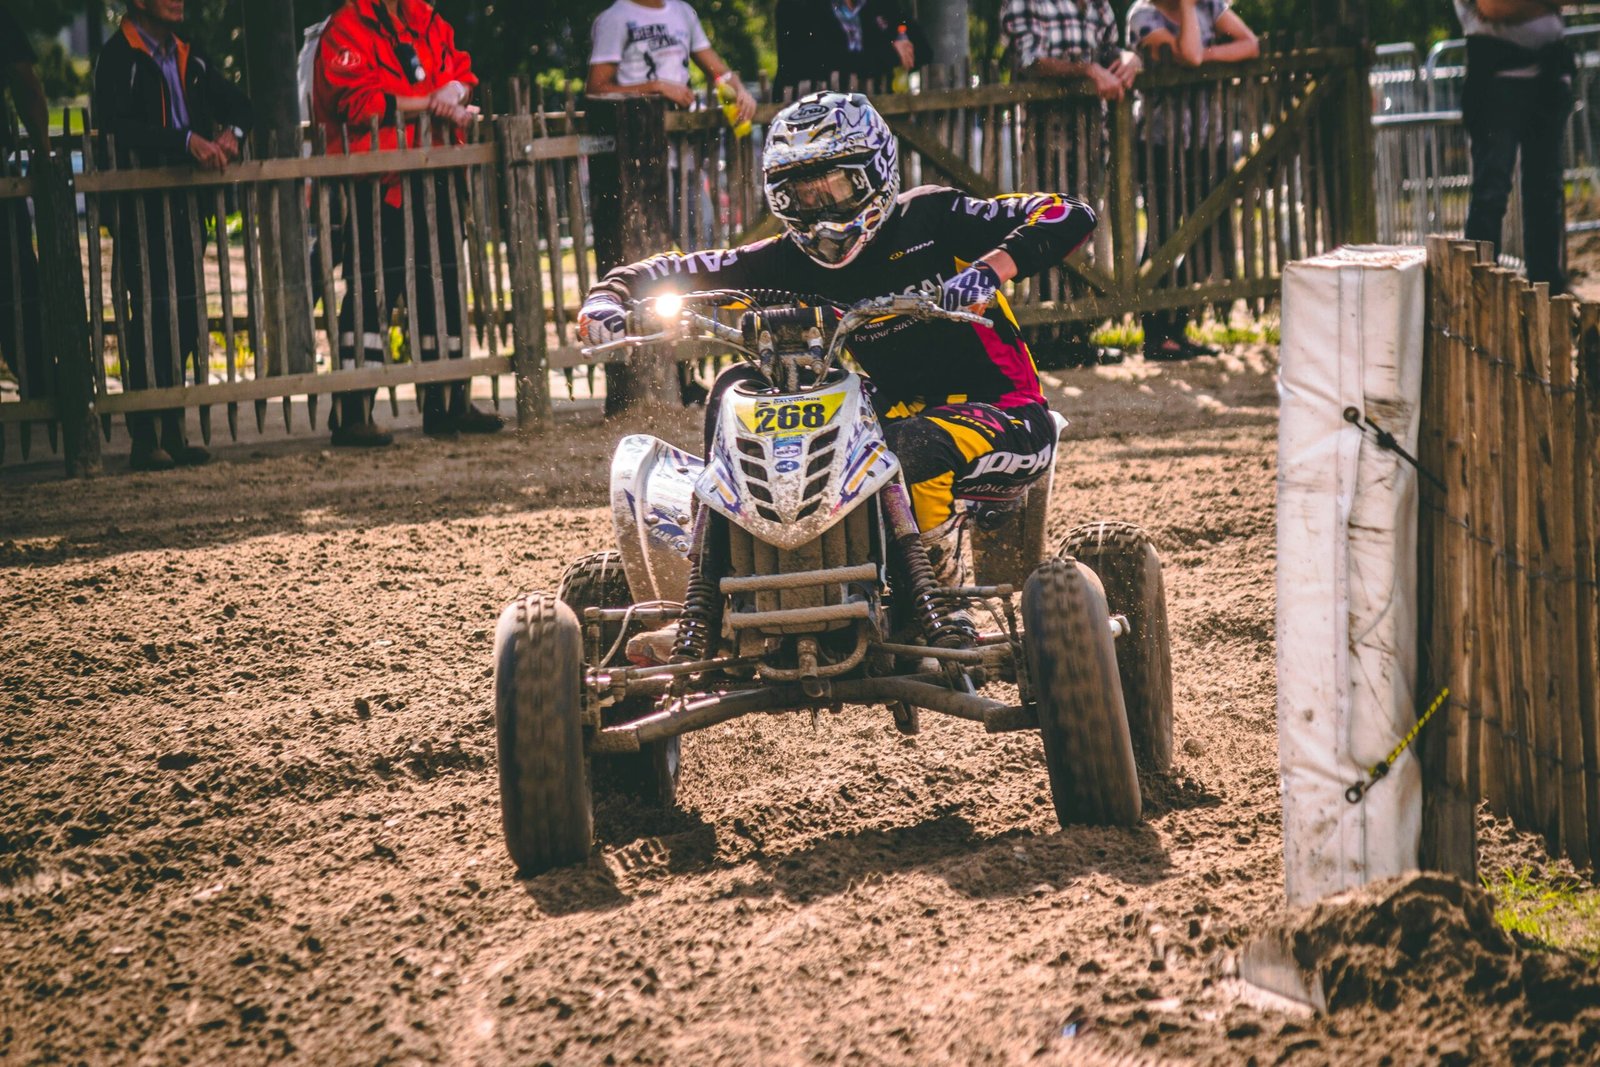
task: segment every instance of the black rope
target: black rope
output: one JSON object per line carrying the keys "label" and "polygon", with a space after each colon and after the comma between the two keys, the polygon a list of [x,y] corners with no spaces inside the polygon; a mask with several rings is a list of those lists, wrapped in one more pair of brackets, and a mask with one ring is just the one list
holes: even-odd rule
{"label": "black rope", "polygon": [[1393,435],[1379,426],[1355,407],[1351,406],[1344,409],[1344,419],[1364,432],[1370,430],[1375,436],[1376,441],[1380,448],[1395,453],[1442,493],[1447,493],[1447,488],[1444,482],[1432,473],[1421,466],[1419,461],[1406,450]]}

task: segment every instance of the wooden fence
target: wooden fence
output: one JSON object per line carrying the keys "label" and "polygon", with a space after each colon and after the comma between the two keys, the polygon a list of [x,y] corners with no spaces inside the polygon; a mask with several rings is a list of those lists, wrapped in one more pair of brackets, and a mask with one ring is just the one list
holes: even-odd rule
{"label": "wooden fence", "polygon": [[[764,128],[781,104],[761,105],[754,136],[735,138],[716,109],[666,113],[644,101],[579,109],[575,98],[553,106],[514,87],[511,111],[475,126],[467,144],[348,156],[325,153],[317,140],[299,157],[247,160],[217,175],[188,168],[116,167],[114,147],[80,113],[58,139],[58,203],[75,203],[83,307],[73,313],[69,240],[45,272],[44,289],[61,298],[45,341],[52,366],[88,364],[88,373],[51,376],[93,383],[82,397],[32,385],[0,403],[0,460],[12,439],[27,458],[36,430],[98,423],[108,440],[115,416],[180,408],[195,410],[208,441],[215,408],[236,436],[241,409],[263,427],[275,402],[289,430],[316,424],[319,397],[343,391],[387,389],[390,407],[425,384],[514,374],[519,422],[537,429],[551,413],[550,373],[581,365],[574,326],[582,294],[618,251],[641,254],[640,233],[685,247],[734,243],[778,230],[765,208],[758,163]],[[1369,105],[1364,58],[1356,49],[1282,51],[1249,64],[1143,74],[1139,93],[1110,108],[1074,87],[1043,83],[979,85],[931,75],[922,92],[874,98],[901,138],[906,185],[938,181],[982,195],[1025,189],[1065,190],[1093,202],[1103,218],[1095,240],[1062,268],[1016,283],[1013,304],[1022,323],[1036,327],[1152,310],[1275,298],[1284,263],[1372,235]],[[400,174],[409,257],[403,283],[378,281],[378,314],[356,299],[356,322],[338,320],[352,286],[346,273],[383,260],[381,225],[350,226],[353,212],[378,214],[385,175]],[[384,362],[340,366],[340,337],[360,343],[375,333],[384,347]],[[0,172],[0,211],[34,197],[39,176]],[[280,233],[312,232],[308,271],[278,262]],[[462,308],[461,353],[419,328],[446,316],[449,305]],[[99,443],[91,436],[66,449],[92,467]],[[125,388],[134,359],[155,388]],[[0,256],[32,253],[0,232]],[[639,114],[655,114],[659,132],[640,137]],[[458,272],[417,269],[455,260]],[[186,273],[195,277],[193,294],[173,278]],[[10,364],[19,344],[0,338]],[[152,258],[179,268],[151,271]]]}
{"label": "wooden fence", "polygon": [[1423,706],[1448,685],[1451,694],[1438,722],[1424,729],[1424,863],[1470,877],[1474,870],[1473,827],[1477,803],[1543,836],[1551,853],[1588,866],[1600,856],[1600,610],[1596,552],[1600,526],[1600,305],[1557,296],[1494,264],[1489,247],[1431,237],[1428,247],[1429,295],[1420,467],[1440,481],[1424,478],[1419,577]]}
{"label": "wooden fence", "polygon": [[[1352,48],[1294,48],[1247,63],[1145,71],[1135,92],[1109,108],[1083,88],[1051,81],[968,86],[960,76],[919,94],[874,95],[874,103],[900,138],[904,188],[925,182],[948,183],[983,197],[1019,190],[1065,191],[1089,201],[1102,218],[1095,239],[1063,268],[1017,284],[1013,305],[1024,325],[1102,319],[1152,310],[1275,298],[1284,264],[1346,243],[1372,241],[1375,233],[1370,100],[1365,54]],[[672,113],[666,117],[676,202],[660,206],[677,221],[675,236],[681,247],[730,243],[778,232],[758,194],[760,129],[782,105],[758,108],[756,137],[731,138],[715,112]],[[706,225],[695,219],[691,196],[708,204]]]}

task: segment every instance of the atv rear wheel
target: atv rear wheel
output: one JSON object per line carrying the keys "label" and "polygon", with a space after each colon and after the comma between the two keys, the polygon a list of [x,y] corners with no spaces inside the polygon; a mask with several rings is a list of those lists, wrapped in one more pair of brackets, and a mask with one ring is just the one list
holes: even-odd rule
{"label": "atv rear wheel", "polygon": [[1089,566],[1101,580],[1110,612],[1127,617],[1131,631],[1114,643],[1133,746],[1141,767],[1161,773],[1170,772],[1173,747],[1173,705],[1170,638],[1160,558],[1147,533],[1139,527],[1126,522],[1098,522],[1070,530],[1061,543],[1058,554]]}
{"label": "atv rear wheel", "polygon": [[[597,791],[628,794],[652,806],[667,808],[674,806],[680,770],[680,738],[675,737],[642,745],[639,752],[601,757],[594,766],[593,784]],[[625,609],[633,602],[620,554],[614,551],[592,553],[573,562],[561,578],[558,595],[580,621],[586,608]],[[602,666],[625,666],[625,640],[646,629],[640,624],[630,623],[625,634],[621,622],[606,622],[601,625],[601,656],[615,647],[617,652]],[[603,710],[603,722],[607,726],[622,724],[652,713],[654,704],[647,697],[621,701]]]}
{"label": "atv rear wheel", "polygon": [[495,637],[495,710],[503,827],[510,856],[524,876],[583,861],[589,854],[593,838],[592,800],[584,742],[580,690],[583,668],[582,640],[577,620],[568,606],[546,594],[531,594],[509,604],[500,616]]}
{"label": "atv rear wheel", "polygon": [[1142,800],[1118,675],[1107,606],[1092,573],[1072,559],[1046,561],[1028,578],[1023,591],[1024,644],[1055,807],[1060,824],[1136,825],[1141,819]]}

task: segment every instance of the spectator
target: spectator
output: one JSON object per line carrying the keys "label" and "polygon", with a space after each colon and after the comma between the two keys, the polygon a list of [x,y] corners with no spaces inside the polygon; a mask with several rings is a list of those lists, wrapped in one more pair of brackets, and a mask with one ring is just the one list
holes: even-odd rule
{"label": "spectator", "polygon": [[[468,54],[456,48],[453,27],[425,0],[348,0],[331,18],[323,33],[315,81],[314,110],[325,131],[330,153],[385,150],[420,147],[419,129],[407,120],[431,114],[433,145],[463,143],[465,128],[477,119],[476,109],[467,106],[477,82]],[[442,348],[453,359],[465,356],[460,275],[461,236],[455,233],[449,203],[456,194],[455,180],[446,170],[409,176],[387,175],[380,182],[358,181],[344,240],[343,273],[348,284],[338,319],[340,366],[356,368],[358,349],[366,362],[385,362],[388,313],[402,299],[413,302],[419,334],[409,341],[424,362],[438,359]],[[503,429],[504,420],[471,405],[468,382],[423,386],[424,434],[493,433]],[[373,390],[341,393],[331,418],[334,446],[382,447],[393,439],[371,420]],[[403,181],[411,184],[411,240],[407,241]],[[431,241],[437,236],[440,275],[434,277]],[[437,210],[429,215],[425,192],[432,181]],[[380,118],[379,145],[372,145],[371,120]],[[416,291],[406,292],[407,268],[414,273]],[[439,322],[436,289],[442,289],[443,324]],[[381,204],[376,235],[373,222],[375,197]],[[378,304],[380,273],[386,304]],[[357,338],[356,313],[359,304],[362,327]]]}
{"label": "spectator", "polygon": [[1102,99],[1113,103],[1131,88],[1142,64],[1136,53],[1123,50],[1118,45],[1118,22],[1108,0],[1006,0],[1002,13],[1002,27],[1010,43],[1017,73],[1032,79],[1085,80],[1092,84]]}
{"label": "spectator", "polygon": [[1499,251],[1505,213],[1520,149],[1524,256],[1529,282],[1548,282],[1552,293],[1566,293],[1563,146],[1566,122],[1573,105],[1572,84],[1576,61],[1565,42],[1561,8],[1575,5],[1554,0],[1454,0],[1467,43],[1466,76],[1462,100],[1462,114],[1471,153],[1472,189],[1465,235],[1469,240],[1488,241]]}
{"label": "spectator", "polygon": [[[909,71],[926,62],[932,50],[921,27],[904,13],[898,0],[779,0],[775,13],[778,60],[776,90],[797,90],[804,84],[823,86],[837,73],[845,86],[852,75],[862,82],[887,82],[899,71]],[[899,35],[902,25],[907,30],[904,39]]]}
{"label": "spectator", "polygon": [[[254,120],[249,100],[213,63],[177,35],[184,15],[184,0],[131,0],[119,31],[104,46],[96,69],[93,100],[96,126],[115,140],[119,165],[166,166],[189,164],[220,171],[240,157],[240,143]],[[121,353],[125,390],[150,388],[146,362],[152,364],[156,388],[182,385],[192,357],[196,382],[206,381],[210,337],[201,337],[196,318],[204,313],[188,234],[197,227],[204,247],[207,220],[191,220],[186,196],[152,193],[122,198],[115,212],[113,236],[125,283],[129,309],[125,352]],[[132,443],[130,466],[136,470],[162,470],[208,462],[209,452],[187,442],[183,408],[128,414],[127,421]],[[136,224],[138,205],[143,204],[145,226]],[[152,297],[148,308],[142,297],[147,285]],[[176,323],[172,301],[163,296],[176,293]],[[154,351],[144,350],[147,331]],[[169,254],[164,232],[173,235]]]}
{"label": "spectator", "polygon": [[696,97],[689,87],[691,58],[713,85],[730,85],[734,92],[738,122],[748,122],[755,115],[755,100],[713,49],[694,10],[685,0],[617,0],[597,16],[592,27],[592,44],[586,90],[588,95],[625,94],[658,95],[683,108],[691,107]]}
{"label": "spectator", "polygon": [[303,124],[314,120],[314,96],[317,61],[322,37],[332,17],[344,4],[345,0],[332,0],[327,6],[328,16],[306,27],[303,31],[303,40],[297,61],[297,82],[301,120]]}
{"label": "spectator", "polygon": [[[1180,226],[1185,205],[1198,204],[1226,169],[1225,131],[1215,128],[1208,108],[1196,113],[1177,104],[1177,96],[1166,94],[1149,99],[1143,116],[1144,136],[1151,144],[1149,171],[1144,177],[1146,215],[1149,222],[1144,254],[1148,260]],[[1193,68],[1207,64],[1243,62],[1258,57],[1260,49],[1256,36],[1225,0],[1135,0],[1127,15],[1127,40],[1151,65],[1174,65]],[[1193,342],[1187,335],[1186,310],[1149,312],[1143,316],[1145,358],[1176,360],[1216,354],[1216,348]],[[1191,151],[1187,188],[1174,190],[1179,155]],[[1231,215],[1224,213],[1218,221],[1223,250],[1233,249]]]}
{"label": "spectator", "polygon": [[[1116,102],[1130,90],[1143,64],[1137,54],[1120,48],[1118,20],[1108,0],[1006,0],[1000,18],[1018,78],[1072,81],[1091,85],[1103,101]],[[1119,361],[1123,353],[1091,344],[1088,323],[1073,323],[1064,328],[1030,329],[1028,338],[1043,366],[1091,365]],[[1075,159],[1065,159],[1053,151],[1038,153],[1039,172],[1029,178],[1039,188],[1071,188]],[[1054,274],[1041,279],[1036,290],[1045,301],[1068,298],[1068,276]],[[1040,109],[1035,135],[1040,144],[1052,143],[1049,109]],[[1070,143],[1063,146],[1067,156],[1083,153],[1098,154],[1100,146]],[[1097,132],[1104,135],[1103,122]]]}
{"label": "spectator", "polygon": [[[689,86],[691,59],[711,84],[733,90],[737,124],[751,121],[757,105],[741,81],[712,48],[694,9],[684,0],[615,0],[594,20],[586,92],[590,96],[617,94],[662,96],[678,107],[692,107],[696,96]],[[683,247],[704,246],[712,241],[712,204],[706,176],[694,158],[681,165],[676,144],[669,146],[668,171],[672,230]],[[683,362],[678,369],[680,394],[686,404],[705,397],[705,390],[694,379],[693,366]],[[693,195],[685,196],[678,183],[687,184]]]}
{"label": "spectator", "polygon": [[[34,250],[32,221],[25,198],[0,200],[0,350],[17,376],[23,400],[48,396],[52,391],[51,365],[43,345],[37,262]],[[13,100],[27,133],[31,159],[48,154],[48,109],[44,89],[35,68],[35,55],[25,33],[8,10],[0,7],[0,57]],[[13,128],[9,115],[0,107],[0,166],[5,166],[18,146],[11,141]]]}

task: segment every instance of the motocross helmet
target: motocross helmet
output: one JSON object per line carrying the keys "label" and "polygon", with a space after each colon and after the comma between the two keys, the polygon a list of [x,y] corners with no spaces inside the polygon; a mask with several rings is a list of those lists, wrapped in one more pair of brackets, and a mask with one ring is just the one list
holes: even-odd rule
{"label": "motocross helmet", "polygon": [[773,215],[782,221],[790,237],[810,258],[825,267],[838,268],[850,263],[883,227],[894,207],[900,188],[897,140],[885,121],[863,94],[823,90],[805,97],[781,110],[769,126],[763,154],[765,192]]}

